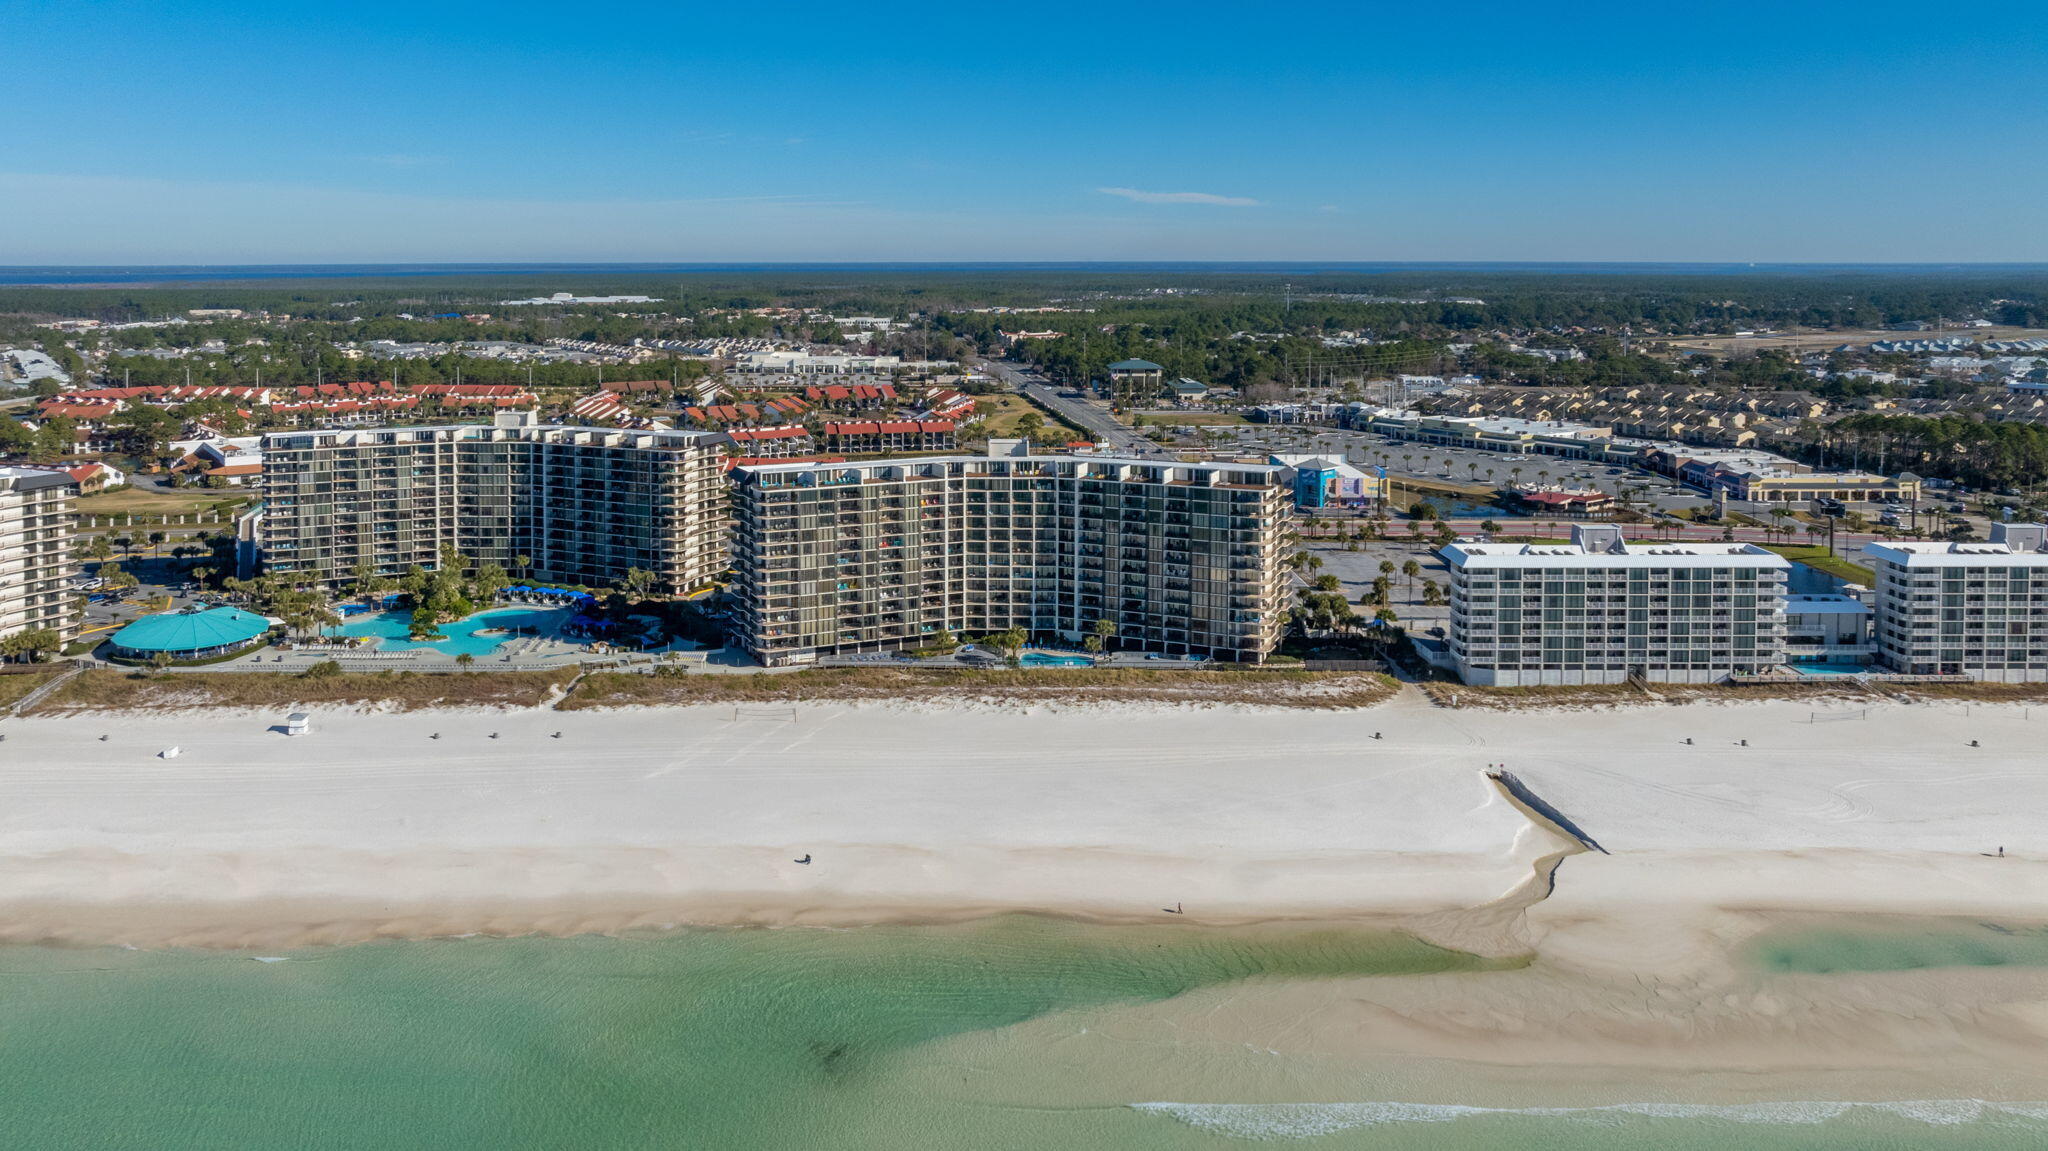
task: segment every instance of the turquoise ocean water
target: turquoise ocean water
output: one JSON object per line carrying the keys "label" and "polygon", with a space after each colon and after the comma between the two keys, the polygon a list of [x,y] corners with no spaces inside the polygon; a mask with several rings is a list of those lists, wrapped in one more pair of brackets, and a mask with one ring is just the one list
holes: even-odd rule
{"label": "turquoise ocean water", "polygon": [[[1073,1148],[1201,1148],[1287,1144],[1320,1148],[2015,1148],[2048,1145],[2048,1107],[1932,1101],[1854,1107],[1793,1100],[1724,1108],[1636,1100],[1593,1108],[1500,1111],[1372,1097],[1288,1099],[1234,1096],[1230,1058],[1173,1046],[1107,1058],[1066,1023],[1203,989],[1278,981],[1445,972],[1481,979],[1512,962],[1484,961],[1388,934],[1088,927],[1018,916],[957,928],[690,931],[646,938],[470,939],[375,944],[270,955],[31,948],[0,949],[0,1146],[40,1148]],[[1809,933],[1764,944],[1766,967],[1843,969],[1843,955],[1879,969],[1893,957],[1883,943]],[[1118,1064],[1147,1061],[1134,1081]]]}

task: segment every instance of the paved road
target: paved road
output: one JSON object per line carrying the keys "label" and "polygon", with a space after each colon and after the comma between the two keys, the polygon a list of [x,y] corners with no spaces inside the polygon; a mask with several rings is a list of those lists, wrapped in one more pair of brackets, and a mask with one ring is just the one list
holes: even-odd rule
{"label": "paved road", "polygon": [[[1541,537],[1568,534],[1573,522],[1605,523],[1610,521],[1577,521],[1569,518],[1535,519],[1503,515],[1489,519],[1458,517],[1445,520],[1453,530],[1466,535],[1483,534],[1483,523],[1497,523],[1501,535],[1532,535]],[[1724,537],[1723,527],[1702,525],[1660,530],[1652,524],[1620,524],[1625,536],[1633,543],[1654,543],[1667,540],[1721,541]],[[1768,532],[1761,528],[1738,525],[1732,528],[1737,541],[1803,546],[1825,542],[1826,536],[1809,537],[1803,529],[1788,535]],[[1837,553],[1850,558],[1865,545],[1882,539],[1873,534],[1837,531],[1834,542]],[[1352,517],[1328,516],[1303,520],[1304,540],[1313,540],[1314,525],[1335,525],[1348,529],[1363,521]],[[1399,518],[1389,521],[1387,538],[1399,541],[1407,539],[1409,519]],[[1554,533],[1552,524],[1561,525]],[[1430,525],[1424,524],[1426,536]]]}
{"label": "paved road", "polygon": [[1159,447],[1116,419],[1100,405],[1059,396],[1059,389],[1034,370],[996,361],[987,361],[986,366],[1000,378],[1036,402],[1073,424],[1084,429],[1096,439],[1110,444],[1113,450],[1121,454],[1145,457],[1160,454]]}

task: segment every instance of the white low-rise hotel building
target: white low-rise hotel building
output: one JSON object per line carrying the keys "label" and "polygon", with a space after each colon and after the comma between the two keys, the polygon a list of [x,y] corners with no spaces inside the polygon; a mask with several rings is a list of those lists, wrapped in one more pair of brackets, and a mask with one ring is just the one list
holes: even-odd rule
{"label": "white low-rise hotel building", "polygon": [[1864,548],[1876,576],[1875,633],[1879,660],[1892,671],[1909,674],[1963,675],[1994,682],[2048,682],[2048,527],[2040,524],[1994,524],[1989,542],[1879,542]]}
{"label": "white low-rise hotel building", "polygon": [[1797,669],[1845,672],[1871,663],[1875,650],[1870,634],[1871,608],[1855,595],[1835,594],[1793,594],[1786,598],[1785,656],[1787,664]]}
{"label": "white low-rise hotel building", "polygon": [[1787,559],[1749,543],[1697,542],[1628,544],[1613,525],[1576,525],[1569,545],[1457,542],[1442,549],[1451,571],[1450,653],[1460,676],[1467,684],[1507,686],[1605,684],[1631,681],[1710,683],[1771,670],[1784,662]]}

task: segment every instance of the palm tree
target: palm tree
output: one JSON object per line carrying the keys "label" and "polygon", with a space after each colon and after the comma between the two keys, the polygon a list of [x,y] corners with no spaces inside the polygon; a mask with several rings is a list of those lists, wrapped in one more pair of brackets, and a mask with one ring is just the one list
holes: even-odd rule
{"label": "palm tree", "polygon": [[[1403,563],[1400,570],[1406,579],[1411,593],[1414,588],[1414,582],[1422,570],[1419,562],[1411,558]],[[1440,525],[1439,535],[1443,530],[1447,530],[1447,525]]]}
{"label": "palm tree", "polygon": [[1029,641],[1029,634],[1021,627],[1013,627],[989,637],[990,642],[995,644],[1007,660],[1014,661],[1018,659],[1022,650]]}
{"label": "palm tree", "polygon": [[1084,645],[1092,652],[1102,652],[1108,643],[1118,636],[1118,625],[1113,621],[1106,618],[1095,620],[1090,634],[1085,638]]}

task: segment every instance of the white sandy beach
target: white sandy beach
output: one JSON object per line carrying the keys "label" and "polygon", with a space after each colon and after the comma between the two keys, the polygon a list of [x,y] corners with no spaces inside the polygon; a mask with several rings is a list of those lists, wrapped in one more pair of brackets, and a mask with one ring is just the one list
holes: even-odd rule
{"label": "white sandy beach", "polygon": [[[269,729],[282,715],[219,712],[29,719],[0,727],[0,940],[270,948],[444,934],[611,931],[683,924],[848,925],[949,920],[1025,910],[1119,922],[1242,924],[1287,920],[1400,925],[1448,945],[1535,960],[1490,974],[1227,984],[1145,1006],[1117,1006],[957,1040],[933,1056],[1010,1069],[1019,1091],[1055,1069],[1081,1067],[1112,1098],[1248,1099],[1401,1099],[1497,1105],[1654,1099],[2048,1099],[2048,971],[2021,967],[1761,977],[1742,949],[1775,922],[1911,923],[1914,916],[1978,916],[2020,926],[2048,922],[2048,759],[2024,707],[1889,704],[1856,718],[1809,722],[1809,707],[1784,703],[1523,713],[1436,710],[1411,693],[1375,709],[1341,712],[1145,707],[839,706],[382,714],[322,710],[300,739]],[[1482,775],[1502,762],[1612,854],[1558,856],[1577,846],[1535,823]]]}
{"label": "white sandy beach", "polygon": [[1612,853],[1567,859],[1555,895],[1512,924],[1524,942],[1549,938],[1585,962],[1684,967],[1720,921],[1705,912],[1779,910],[1978,914],[2048,920],[2048,760],[2024,708],[1950,705],[1872,707],[1866,719],[1810,723],[1808,706],[1780,703],[1581,712],[1480,712],[1434,709],[1411,697],[1353,712],[1151,708],[837,707],[379,714],[315,712],[313,734],[290,739],[269,727],[283,716],[223,712],[17,720],[0,728],[0,932],[9,938],[146,943],[288,942],[473,931],[567,931],[681,923],[851,924],[1028,910],[1118,920],[1157,920],[1178,903],[1192,922],[1427,917],[1507,897],[1562,840],[1537,827],[1482,778],[1487,764],[1504,763]]}

